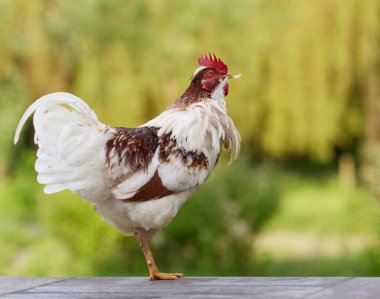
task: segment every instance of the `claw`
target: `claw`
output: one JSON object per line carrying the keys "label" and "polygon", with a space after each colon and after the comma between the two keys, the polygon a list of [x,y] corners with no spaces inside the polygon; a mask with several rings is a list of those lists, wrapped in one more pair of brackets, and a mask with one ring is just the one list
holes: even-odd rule
{"label": "claw", "polygon": [[164,273],[156,272],[151,274],[150,279],[151,281],[156,280],[173,280],[184,277],[184,275],[180,273]]}

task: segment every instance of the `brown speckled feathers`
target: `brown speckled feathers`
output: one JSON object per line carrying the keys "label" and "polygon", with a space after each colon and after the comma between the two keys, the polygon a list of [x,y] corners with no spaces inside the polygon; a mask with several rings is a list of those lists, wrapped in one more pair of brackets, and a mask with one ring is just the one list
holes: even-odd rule
{"label": "brown speckled feathers", "polygon": [[186,151],[185,149],[178,147],[175,139],[171,139],[169,134],[163,134],[160,139],[159,154],[159,158],[161,163],[168,163],[170,160],[170,156],[173,156],[177,158],[181,158],[182,163],[189,168],[203,168],[207,169],[209,165],[209,162],[207,158],[204,153],[199,153],[195,151]]}
{"label": "brown speckled feathers", "polygon": [[116,134],[106,144],[106,162],[108,166],[112,168],[114,166],[110,163],[111,159],[112,149],[118,158],[118,162],[119,166],[123,163],[131,168],[132,172],[142,167],[146,170],[158,146],[158,138],[157,134],[158,128],[154,127],[139,127],[137,128],[116,128],[117,130]]}
{"label": "brown speckled feathers", "polygon": [[[116,163],[118,167],[129,167],[133,173],[142,167],[146,171],[154,156],[158,149],[158,154],[159,164],[172,163],[172,159],[180,159],[184,167],[196,170],[208,168],[209,162],[205,154],[194,151],[187,151],[183,148],[177,146],[176,140],[172,138],[170,133],[158,136],[159,127],[140,127],[136,128],[116,128],[116,133],[106,144],[106,165],[112,169]],[[163,185],[157,170],[152,179],[140,188],[133,197],[123,200],[127,202],[142,201],[157,199],[174,193],[169,190]]]}

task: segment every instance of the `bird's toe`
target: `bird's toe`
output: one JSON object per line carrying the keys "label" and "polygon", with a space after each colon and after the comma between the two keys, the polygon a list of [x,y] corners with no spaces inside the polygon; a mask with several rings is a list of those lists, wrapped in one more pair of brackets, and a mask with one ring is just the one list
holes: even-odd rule
{"label": "bird's toe", "polygon": [[153,281],[154,280],[175,280],[175,279],[184,277],[184,275],[180,273],[162,273],[158,272],[156,273],[152,273],[151,277],[149,278]]}

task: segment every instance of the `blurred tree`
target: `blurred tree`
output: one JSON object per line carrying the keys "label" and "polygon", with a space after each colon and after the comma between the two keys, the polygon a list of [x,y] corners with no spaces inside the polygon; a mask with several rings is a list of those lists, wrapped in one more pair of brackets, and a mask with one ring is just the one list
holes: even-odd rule
{"label": "blurred tree", "polygon": [[[2,121],[2,128],[13,128],[25,104],[46,93],[60,90],[73,91],[91,104],[104,122],[115,125],[138,125],[157,114],[186,88],[186,80],[196,65],[196,57],[201,53],[214,50],[230,65],[232,72],[241,71],[245,78],[232,83],[230,101],[234,102],[230,109],[242,134],[244,143],[252,152],[278,157],[305,156],[324,161],[334,159],[335,147],[351,152],[358,146],[357,140],[368,135],[378,115],[378,109],[371,108],[378,100],[377,88],[379,51],[379,1],[367,0],[365,6],[358,0],[325,0],[309,3],[300,0],[274,1],[263,0],[230,2],[212,1],[141,1],[99,0],[83,1],[79,10],[76,3],[65,1],[17,1],[3,0],[1,4],[0,21],[2,25],[0,55],[4,62],[0,75],[2,108],[7,101],[10,110],[1,111],[13,111],[14,119]],[[9,152],[8,139],[3,146],[2,153]]]}
{"label": "blurred tree", "polygon": [[362,27],[367,28],[360,37],[358,44],[358,74],[363,100],[363,118],[364,122],[363,126],[362,143],[362,157],[361,170],[363,179],[369,186],[372,191],[380,198],[380,189],[379,185],[380,171],[380,53],[380,4],[378,1],[365,6],[358,6],[358,12],[363,16],[361,22]]}

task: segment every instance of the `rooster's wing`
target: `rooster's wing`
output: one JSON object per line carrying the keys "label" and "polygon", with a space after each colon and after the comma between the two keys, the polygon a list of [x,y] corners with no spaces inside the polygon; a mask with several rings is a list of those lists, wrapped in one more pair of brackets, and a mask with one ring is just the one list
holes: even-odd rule
{"label": "rooster's wing", "polygon": [[175,139],[171,138],[171,134],[159,134],[159,128],[152,126],[145,126],[137,128],[119,128],[117,133],[107,143],[107,163],[112,172],[115,168],[114,174],[119,175],[125,172],[125,179],[115,186],[111,192],[115,198],[128,202],[138,202],[156,199],[175,193],[187,191],[203,184],[208,174],[209,162],[205,154],[192,151],[188,151],[178,146]]}

